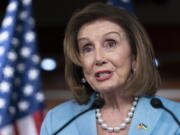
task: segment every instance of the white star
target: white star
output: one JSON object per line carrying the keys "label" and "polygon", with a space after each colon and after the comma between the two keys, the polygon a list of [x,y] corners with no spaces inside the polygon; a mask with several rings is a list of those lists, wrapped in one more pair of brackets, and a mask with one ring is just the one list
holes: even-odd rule
{"label": "white star", "polygon": [[0,83],[0,91],[3,92],[9,92],[10,90],[10,83],[9,83],[5,81],[4,81]]}
{"label": "white star", "polygon": [[18,39],[14,37],[12,40],[12,45],[17,46],[20,44],[19,40]]}
{"label": "white star", "polygon": [[25,69],[25,64],[21,63],[17,64],[17,69],[19,72],[23,72]]}
{"label": "white star", "polygon": [[0,56],[4,54],[5,50],[6,49],[2,46],[0,46]]}
{"label": "white star", "polygon": [[14,73],[14,69],[12,67],[8,66],[7,66],[3,68],[3,72],[4,76],[8,78],[8,77],[12,77]]}
{"label": "white star", "polygon": [[22,0],[23,4],[26,6],[30,4],[31,2],[31,0]]}
{"label": "white star", "polygon": [[14,19],[10,16],[6,18],[5,19],[2,24],[3,27],[7,27],[12,24],[13,20]]}
{"label": "white star", "polygon": [[2,98],[0,98],[0,109],[4,108],[5,106],[5,100]]}
{"label": "white star", "polygon": [[22,56],[26,58],[30,56],[31,52],[30,48],[26,47],[24,47],[20,50],[22,51],[20,52]]}
{"label": "white star", "polygon": [[35,40],[35,33],[31,31],[32,32],[28,32],[25,34],[25,38],[26,42],[31,42]]}
{"label": "white star", "polygon": [[9,111],[13,116],[16,112],[16,111],[15,107],[11,106],[9,107]]}
{"label": "white star", "polygon": [[17,2],[11,2],[8,6],[8,8],[7,8],[9,12],[16,10],[17,6]]}
{"label": "white star", "polygon": [[32,94],[33,90],[34,90],[32,85],[27,85],[24,87],[24,91],[23,91],[26,96],[28,96]]}
{"label": "white star", "polygon": [[17,54],[13,51],[11,51],[7,54],[9,55],[7,56],[9,60],[14,61],[17,59]]}
{"label": "white star", "polygon": [[35,64],[39,64],[40,60],[40,57],[38,55],[34,55],[32,56],[32,60]]}
{"label": "white star", "polygon": [[28,72],[28,78],[31,80],[33,80],[37,78],[39,74],[39,71],[36,69],[30,69]]}
{"label": "white star", "polygon": [[45,98],[43,93],[42,92],[38,92],[36,95],[36,99],[41,102],[44,101]]}
{"label": "white star", "polygon": [[7,31],[3,31],[5,32],[0,33],[0,43],[8,39],[9,35],[9,32]]}
{"label": "white star", "polygon": [[29,103],[26,101],[20,101],[18,104],[19,109],[22,111],[26,111],[29,107]]}
{"label": "white star", "polygon": [[19,13],[19,17],[21,20],[25,20],[27,18],[28,14],[28,12],[24,11],[23,11]]}

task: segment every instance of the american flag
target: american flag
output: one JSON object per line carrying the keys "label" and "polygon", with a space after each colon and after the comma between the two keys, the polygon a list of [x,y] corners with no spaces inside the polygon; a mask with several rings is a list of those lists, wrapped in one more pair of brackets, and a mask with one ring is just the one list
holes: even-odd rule
{"label": "american flag", "polygon": [[5,15],[0,29],[0,135],[38,135],[41,123],[43,118],[44,113],[44,96],[42,92],[39,63],[40,59],[37,53],[36,44],[36,37],[34,29],[34,22],[31,11],[32,9],[32,5],[31,0],[9,0]]}
{"label": "american flag", "polygon": [[109,4],[123,8],[129,11],[129,12],[133,12],[134,11],[133,6],[133,2],[132,1],[134,0],[107,0],[108,5]]}

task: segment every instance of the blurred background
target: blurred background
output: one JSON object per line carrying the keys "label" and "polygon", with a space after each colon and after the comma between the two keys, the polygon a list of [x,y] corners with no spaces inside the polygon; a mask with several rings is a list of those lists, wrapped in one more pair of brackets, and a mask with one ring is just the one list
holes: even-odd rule
{"label": "blurred background", "polygon": [[[38,49],[40,54],[41,60],[42,79],[43,85],[43,89],[45,93],[47,108],[49,109],[58,104],[72,98],[72,96],[64,80],[64,62],[63,45],[64,31],[67,23],[73,12],[85,6],[90,3],[100,1],[106,3],[106,0],[52,0],[54,1],[46,0],[33,0],[33,11],[35,19],[38,44]],[[158,68],[162,78],[162,84],[158,95],[160,95],[176,101],[180,101],[180,19],[179,15],[180,11],[180,0],[135,0],[131,2],[133,2],[134,12],[146,29],[153,43],[157,59]],[[0,21],[2,21],[8,1],[6,0],[0,0]]]}

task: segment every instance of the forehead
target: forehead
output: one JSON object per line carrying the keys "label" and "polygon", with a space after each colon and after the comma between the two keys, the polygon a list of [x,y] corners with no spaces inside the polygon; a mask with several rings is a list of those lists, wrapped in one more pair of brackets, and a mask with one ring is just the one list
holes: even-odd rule
{"label": "forehead", "polygon": [[124,33],[123,29],[122,28],[122,27],[115,23],[107,20],[98,20],[96,21],[82,25],[80,29],[79,30],[77,37],[78,39],[84,37],[89,36],[87,35],[91,35],[95,34],[94,35],[102,33],[102,34],[105,33],[112,32],[112,31],[120,33]]}

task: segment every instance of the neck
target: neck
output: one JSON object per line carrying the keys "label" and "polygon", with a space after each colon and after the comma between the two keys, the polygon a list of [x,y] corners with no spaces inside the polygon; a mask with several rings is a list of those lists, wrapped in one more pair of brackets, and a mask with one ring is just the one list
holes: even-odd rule
{"label": "neck", "polygon": [[119,110],[119,111],[123,109],[124,107],[128,108],[127,107],[131,106],[132,100],[133,102],[133,97],[126,97],[123,95],[118,94],[120,93],[102,93],[101,95],[102,97],[105,101],[105,105],[103,106],[104,110],[106,108],[107,110],[107,108],[115,110]]}

